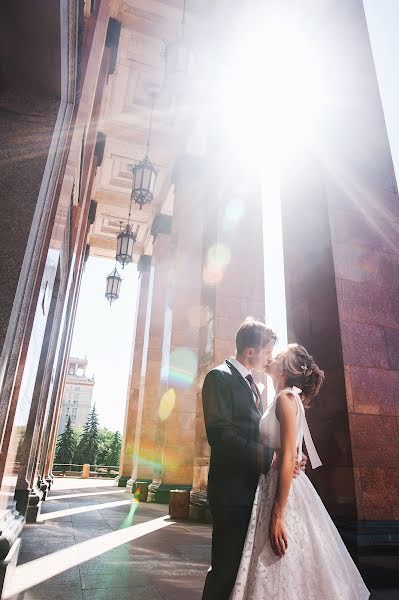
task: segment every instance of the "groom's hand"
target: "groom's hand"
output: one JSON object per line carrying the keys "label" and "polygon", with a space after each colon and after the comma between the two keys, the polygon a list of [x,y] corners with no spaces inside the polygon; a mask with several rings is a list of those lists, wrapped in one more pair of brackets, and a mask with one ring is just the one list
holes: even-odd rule
{"label": "groom's hand", "polygon": [[294,469],[294,478],[295,478],[302,472],[300,471],[305,471],[307,462],[307,456],[303,454],[302,460],[300,462],[296,461]]}

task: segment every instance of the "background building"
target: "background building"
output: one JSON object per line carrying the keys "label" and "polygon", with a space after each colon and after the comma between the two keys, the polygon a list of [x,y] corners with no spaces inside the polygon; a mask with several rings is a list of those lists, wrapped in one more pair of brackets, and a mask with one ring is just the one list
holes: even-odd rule
{"label": "background building", "polygon": [[90,378],[86,375],[86,371],[88,360],[84,359],[69,357],[68,368],[65,383],[60,422],[58,434],[63,434],[69,415],[71,418],[71,424],[75,427],[83,427],[90,411],[94,385],[94,377]]}

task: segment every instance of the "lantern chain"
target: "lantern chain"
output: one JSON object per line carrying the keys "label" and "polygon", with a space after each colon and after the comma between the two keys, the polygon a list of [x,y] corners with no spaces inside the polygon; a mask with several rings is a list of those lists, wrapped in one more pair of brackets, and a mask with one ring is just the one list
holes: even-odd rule
{"label": "lantern chain", "polygon": [[152,127],[152,123],[153,113],[155,101],[155,94],[156,93],[152,94],[152,104],[150,116],[150,120],[148,133],[147,140],[146,153],[148,157],[150,141]]}
{"label": "lantern chain", "polygon": [[183,0],[183,6],[182,19],[181,23],[182,27],[182,33],[184,34],[185,19],[186,9],[186,0]]}

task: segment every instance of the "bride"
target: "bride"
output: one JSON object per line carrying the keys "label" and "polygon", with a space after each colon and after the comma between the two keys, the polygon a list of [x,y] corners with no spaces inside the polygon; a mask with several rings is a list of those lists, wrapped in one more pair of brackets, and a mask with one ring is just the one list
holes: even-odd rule
{"label": "bride", "polygon": [[363,600],[369,598],[369,593],[338,532],[311,482],[303,472],[293,480],[293,469],[296,459],[301,460],[301,447],[304,439],[311,464],[313,469],[321,465],[308,428],[304,408],[320,390],[325,376],[303,346],[292,344],[268,365],[266,371],[272,378],[277,395],[264,414],[259,424],[264,444],[275,449],[275,460],[267,475],[260,477],[241,561],[231,600]]}

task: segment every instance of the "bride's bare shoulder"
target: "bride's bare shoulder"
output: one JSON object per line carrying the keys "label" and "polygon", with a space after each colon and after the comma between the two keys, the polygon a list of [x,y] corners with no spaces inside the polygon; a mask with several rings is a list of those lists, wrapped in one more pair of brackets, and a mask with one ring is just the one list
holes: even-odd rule
{"label": "bride's bare shoulder", "polygon": [[287,416],[296,414],[297,407],[293,391],[288,388],[282,390],[277,394],[276,399],[276,413],[277,419],[283,413],[287,415]]}

